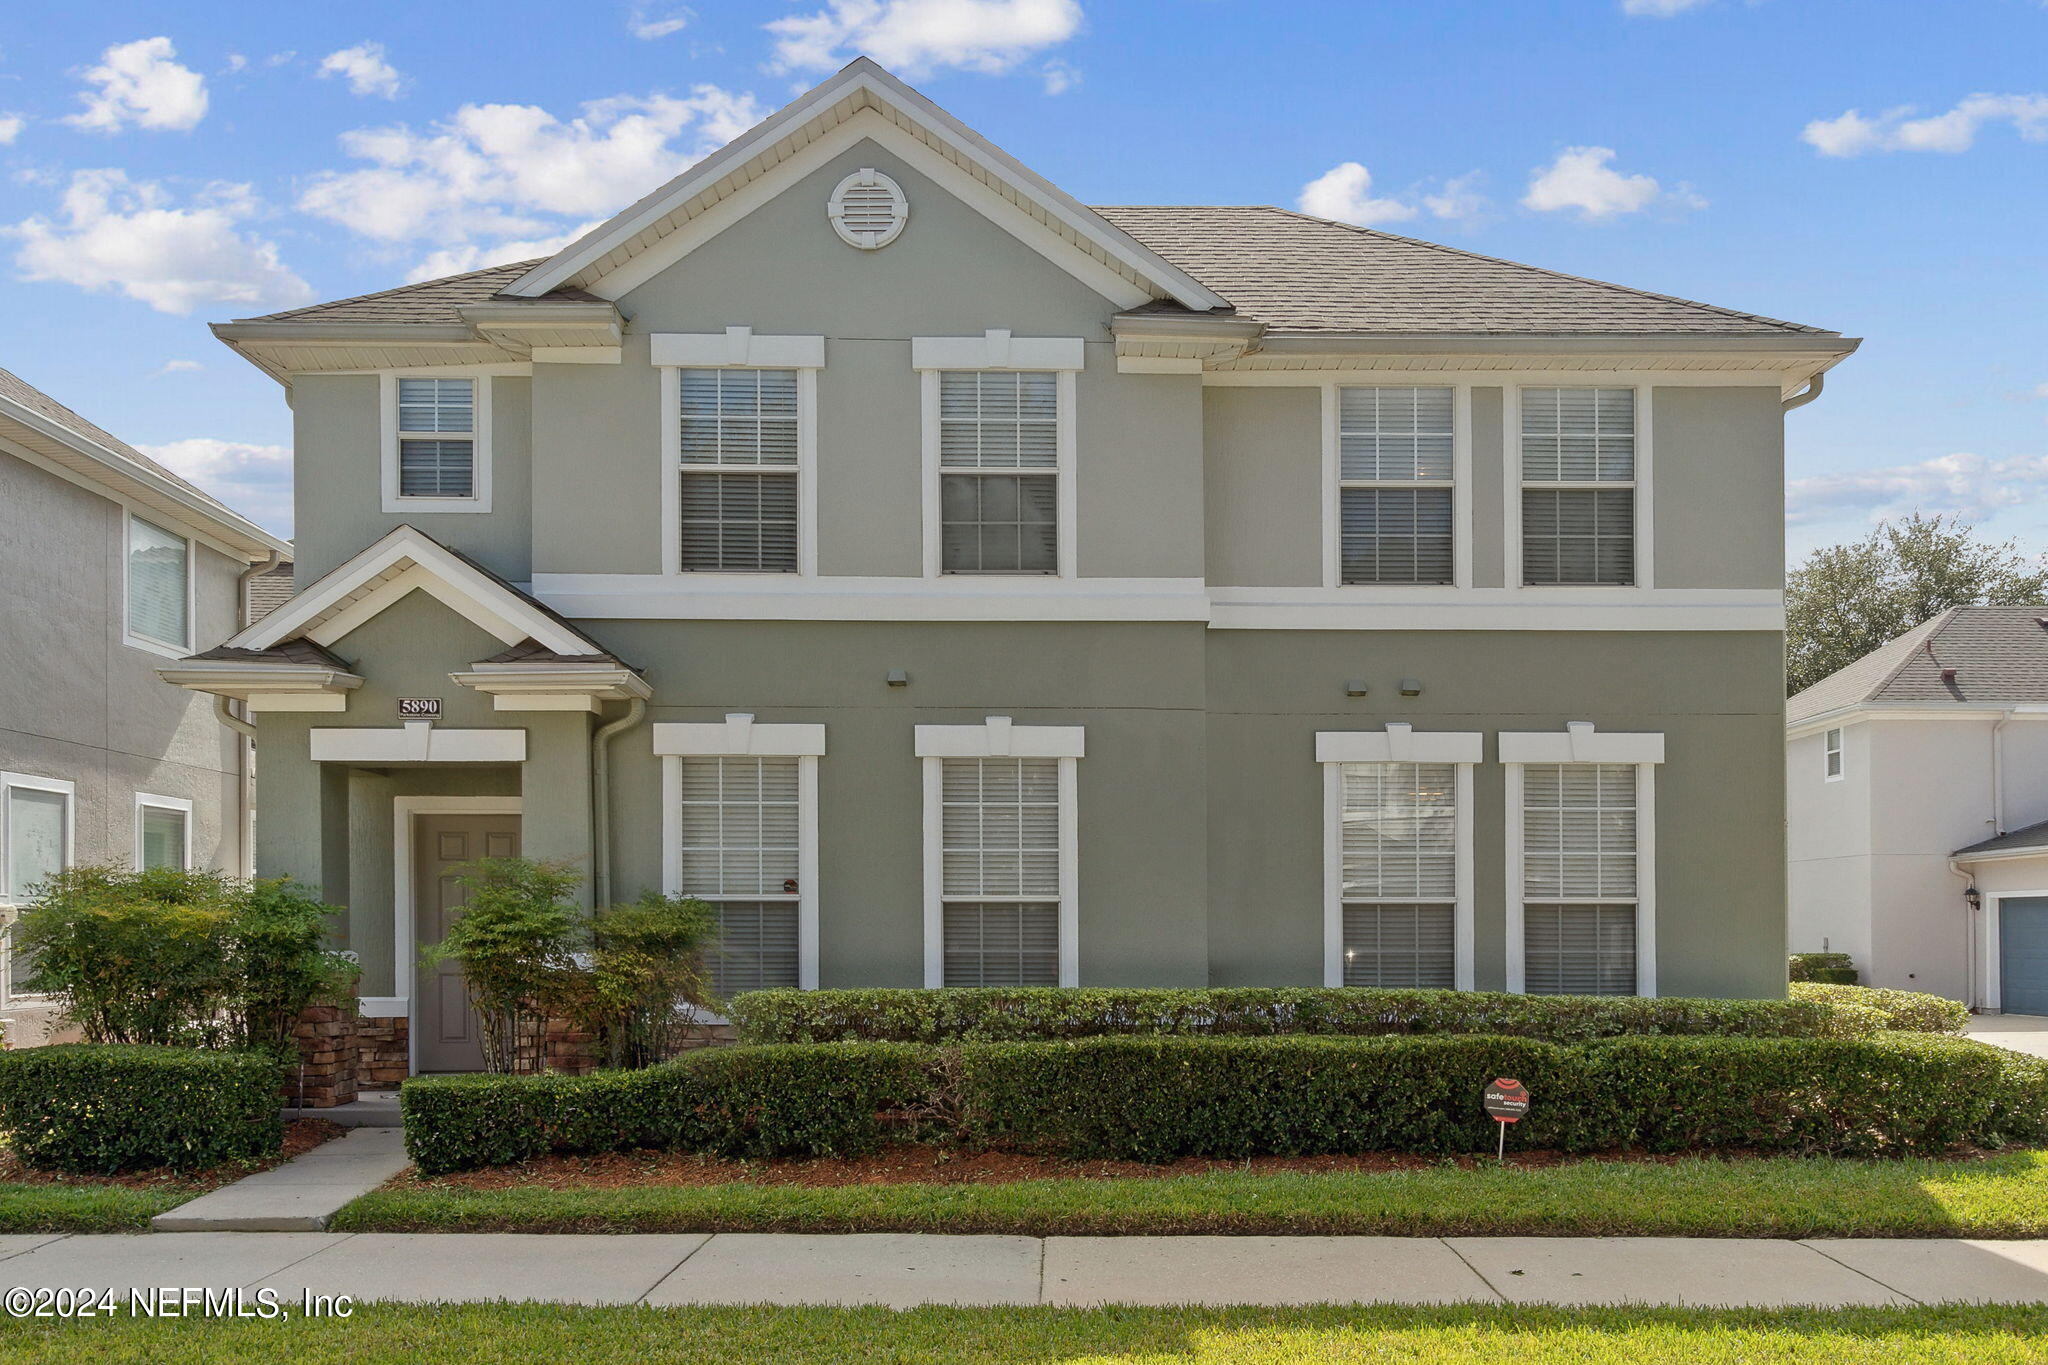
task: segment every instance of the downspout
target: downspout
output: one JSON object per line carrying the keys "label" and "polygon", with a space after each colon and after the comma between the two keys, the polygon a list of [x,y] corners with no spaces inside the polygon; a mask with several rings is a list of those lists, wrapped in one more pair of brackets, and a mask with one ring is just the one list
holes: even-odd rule
{"label": "downspout", "polygon": [[1781,410],[1787,412],[1810,403],[1821,396],[1824,386],[1824,372],[1818,372],[1811,377],[1805,390],[1781,401]]}
{"label": "downspout", "polygon": [[1952,858],[1948,860],[1948,871],[1963,880],[1965,887],[1964,897],[1966,938],[1966,1005],[1975,1014],[1981,1006],[1977,986],[1978,920],[1979,908],[1970,901],[1969,892],[1974,889],[1974,874],[1962,867],[1958,860]]}
{"label": "downspout", "polygon": [[635,698],[630,703],[625,716],[598,727],[593,736],[592,776],[593,856],[593,905],[600,907],[607,905],[612,894],[611,855],[609,746],[612,739],[625,730],[637,725],[646,715],[645,699]]}
{"label": "downspout", "polygon": [[2003,733],[2006,727],[2015,717],[2015,709],[2008,707],[1994,725],[1992,733],[1991,774],[1991,799],[1993,838],[2007,833],[2004,816],[2005,807],[2003,785]]}
{"label": "downspout", "polygon": [[[255,726],[245,718],[234,715],[229,708],[227,698],[216,696],[215,714],[222,723],[242,737],[238,742],[237,825],[237,844],[243,851],[243,872],[253,875],[255,864],[253,841],[254,768]],[[273,549],[265,561],[250,564],[237,578],[237,621],[240,629],[250,626],[249,591],[253,579],[279,566],[283,559],[283,551]]]}

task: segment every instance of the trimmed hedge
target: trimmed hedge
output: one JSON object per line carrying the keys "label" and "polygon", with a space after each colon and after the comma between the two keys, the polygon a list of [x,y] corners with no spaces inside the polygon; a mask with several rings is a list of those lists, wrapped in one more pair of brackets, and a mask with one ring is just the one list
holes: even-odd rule
{"label": "trimmed hedge", "polygon": [[2048,1138],[2048,1063],[1964,1040],[1892,1033],[1857,1039],[1638,1037],[1570,1045],[1512,1037],[1250,1038],[1122,1037],[941,1047],[852,1043],[718,1049],[648,1070],[578,1077],[442,1077],[408,1080],[403,1091],[408,1151],[425,1174],[521,1160],[553,1151],[588,1152],[654,1147],[737,1155],[858,1154],[893,1133],[914,1137],[920,1125],[975,1144],[1159,1162],[1179,1157],[1490,1151],[1495,1136],[1479,1099],[1489,1079],[1514,1074],[1530,1088],[1533,1106],[1514,1137],[1517,1145],[1577,1151],[1737,1149],[1854,1155],[1896,1155]]}
{"label": "trimmed hedge", "polygon": [[710,1152],[729,1156],[852,1155],[872,1150],[883,1138],[883,1115],[905,1113],[924,1103],[932,1089],[930,1050],[893,1044],[833,1045],[766,1048],[739,1047],[700,1049],[672,1062],[639,1070],[534,1076],[475,1075],[415,1077],[404,1082],[400,1096],[408,1154],[424,1174],[517,1162],[556,1151],[591,1152],[653,1148]]}
{"label": "trimmed hedge", "polygon": [[1071,1039],[1100,1036],[1364,1036],[1453,1034],[1535,1038],[1564,1043],[1632,1035],[1702,1035],[1756,1037],[1865,1037],[1882,1027],[1877,1015],[1830,1000],[1755,1000],[1525,995],[1437,990],[1277,988],[1167,989],[1057,988],[946,988],[742,992],[726,1009],[743,1044],[885,1041],[933,1044]]}
{"label": "trimmed hedge", "polygon": [[16,1155],[32,1167],[101,1175],[158,1167],[189,1171],[275,1155],[281,1150],[280,1065],[271,1053],[120,1044],[67,1044],[0,1053],[0,1125]]}
{"label": "trimmed hedge", "polygon": [[1882,1019],[1882,1028],[1897,1031],[1963,1035],[1971,1014],[1963,1003],[1927,993],[1815,981],[1794,983],[1789,987],[1790,999],[1804,1003],[1875,1010]]}
{"label": "trimmed hedge", "polygon": [[1791,953],[1788,963],[1788,980],[1793,983],[1812,982],[1854,985],[1858,980],[1858,973],[1849,954],[1829,952]]}

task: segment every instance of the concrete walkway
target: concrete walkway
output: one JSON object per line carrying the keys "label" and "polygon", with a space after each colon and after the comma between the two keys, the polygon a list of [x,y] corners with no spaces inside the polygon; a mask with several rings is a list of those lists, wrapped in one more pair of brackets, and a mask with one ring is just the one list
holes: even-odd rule
{"label": "concrete walkway", "polygon": [[2003,1014],[1972,1015],[1967,1027],[1968,1035],[1978,1041],[2039,1057],[2048,1058],[2048,1017],[2033,1015]]}
{"label": "concrete walkway", "polygon": [[275,1290],[290,1303],[304,1290],[365,1301],[466,1302],[503,1300],[595,1304],[1059,1305],[1146,1304],[1472,1303],[1766,1307],[2048,1302],[2048,1242],[1607,1238],[1157,1237],[1093,1238],[868,1234],[832,1236],[754,1234],[616,1235],[240,1233],[198,1232],[183,1235],[0,1236],[0,1287],[129,1289],[168,1286]]}
{"label": "concrete walkway", "polygon": [[403,1130],[390,1127],[360,1127],[274,1168],[243,1178],[154,1217],[152,1227],[157,1232],[277,1232],[320,1231],[341,1207],[389,1180],[410,1165],[403,1148]]}

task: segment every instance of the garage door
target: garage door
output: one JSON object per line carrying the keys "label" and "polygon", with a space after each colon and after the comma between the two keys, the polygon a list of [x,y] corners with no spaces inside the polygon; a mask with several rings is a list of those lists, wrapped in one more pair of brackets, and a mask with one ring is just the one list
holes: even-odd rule
{"label": "garage door", "polygon": [[2008,1013],[2048,1015],[2048,897],[2002,899],[1999,904],[2001,1009]]}

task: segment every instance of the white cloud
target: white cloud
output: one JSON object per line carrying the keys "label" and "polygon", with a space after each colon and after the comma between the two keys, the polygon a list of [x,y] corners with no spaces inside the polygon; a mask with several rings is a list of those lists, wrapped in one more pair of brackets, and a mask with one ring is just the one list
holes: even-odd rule
{"label": "white cloud", "polygon": [[1353,161],[1341,163],[1302,187],[1297,200],[1298,209],[1307,214],[1363,226],[1414,219],[1418,211],[1414,206],[1392,198],[1376,198],[1371,195],[1371,174],[1362,164]]}
{"label": "white cloud", "polygon": [[943,67],[1000,75],[1028,57],[1069,40],[1079,29],[1084,18],[1078,0],[827,0],[825,9],[772,21],[764,27],[774,36],[776,70],[834,70],[861,53],[913,80]]}
{"label": "white cloud", "polygon": [[1622,0],[1622,11],[1630,16],[1668,18],[1704,5],[1708,0]]}
{"label": "white cloud", "polygon": [[1977,521],[2007,509],[2035,502],[2048,494],[2048,455],[1992,459],[1972,453],[1953,453],[1915,463],[1818,475],[1791,480],[1787,486],[1788,522],[1796,524],[1839,519],[1858,513],[1873,522],[1917,511],[1955,513]]}
{"label": "white cloud", "polygon": [[602,220],[594,219],[550,237],[498,241],[488,244],[467,244],[439,249],[426,256],[407,272],[406,282],[410,283],[472,271],[495,265],[550,256],[598,225]]}
{"label": "white cloud", "polygon": [[375,95],[387,99],[398,99],[403,82],[401,74],[386,58],[384,48],[378,42],[366,42],[328,54],[321,62],[317,73],[322,77],[338,75],[346,79],[353,94],[366,97]]}
{"label": "white cloud", "polygon": [[25,126],[26,120],[21,116],[13,114],[0,114],[0,145],[10,145],[14,143]]}
{"label": "white cloud", "polygon": [[209,102],[202,76],[175,61],[176,51],[170,39],[160,36],[110,46],[102,53],[100,65],[87,69],[82,79],[94,89],[79,94],[87,108],[65,121],[88,130],[113,133],[128,125],[157,130],[189,130],[203,119]]}
{"label": "white cloud", "polygon": [[404,125],[353,130],[340,138],[344,150],[369,166],[316,176],[299,198],[299,207],[367,237],[395,243],[433,236],[450,249],[491,238],[542,237],[565,230],[562,218],[586,219],[613,211],[656,187],[757,122],[763,114],[752,97],[701,84],[685,99],[668,96],[617,97],[584,105],[579,115],[565,121],[535,105],[464,105],[453,116],[419,133]]}
{"label": "white cloud", "polygon": [[162,377],[178,373],[200,372],[204,367],[200,362],[186,359],[173,359],[165,362],[151,377]]}
{"label": "white cloud", "polygon": [[2048,95],[1977,94],[1968,95],[1945,113],[1915,118],[1913,106],[1901,106],[1872,118],[1853,108],[1834,118],[1809,121],[1801,138],[1826,156],[1851,157],[1874,151],[1908,151],[1958,153],[1971,149],[1980,130],[1990,123],[2010,122],[2019,136],[2028,141],[2048,141]]}
{"label": "white cloud", "polygon": [[1423,198],[1424,207],[1437,219],[1471,224],[1485,215],[1489,202],[1477,189],[1483,178],[1480,172],[1474,171],[1444,181],[1440,190]]}
{"label": "white cloud", "polygon": [[1082,76],[1080,71],[1064,61],[1054,59],[1046,63],[1041,69],[1045,93],[1052,96],[1063,94],[1081,84]]}
{"label": "white cloud", "polygon": [[1612,168],[1615,151],[1607,147],[1583,146],[1565,148],[1550,165],[1534,169],[1521,205],[1536,211],[1575,211],[1587,222],[1639,211],[1660,203],[1676,208],[1702,208],[1707,202],[1684,185],[1666,192],[1655,178],[1643,174],[1626,175]]}
{"label": "white cloud", "polygon": [[673,7],[657,11],[647,4],[635,3],[629,9],[628,30],[635,38],[650,41],[669,36],[686,28],[695,17],[694,12],[684,7]]}
{"label": "white cloud", "polygon": [[65,282],[92,291],[115,290],[167,313],[186,314],[203,303],[290,306],[311,301],[312,289],[280,260],[275,244],[240,230],[239,225],[256,214],[257,204],[248,185],[211,184],[182,207],[154,182],[132,182],[118,169],[75,171],[63,196],[60,219],[32,217],[1,231],[21,241],[14,261],[24,280]]}
{"label": "white cloud", "polygon": [[200,436],[157,445],[137,445],[139,450],[275,533],[288,536],[292,527],[292,449],[288,446],[235,442]]}

